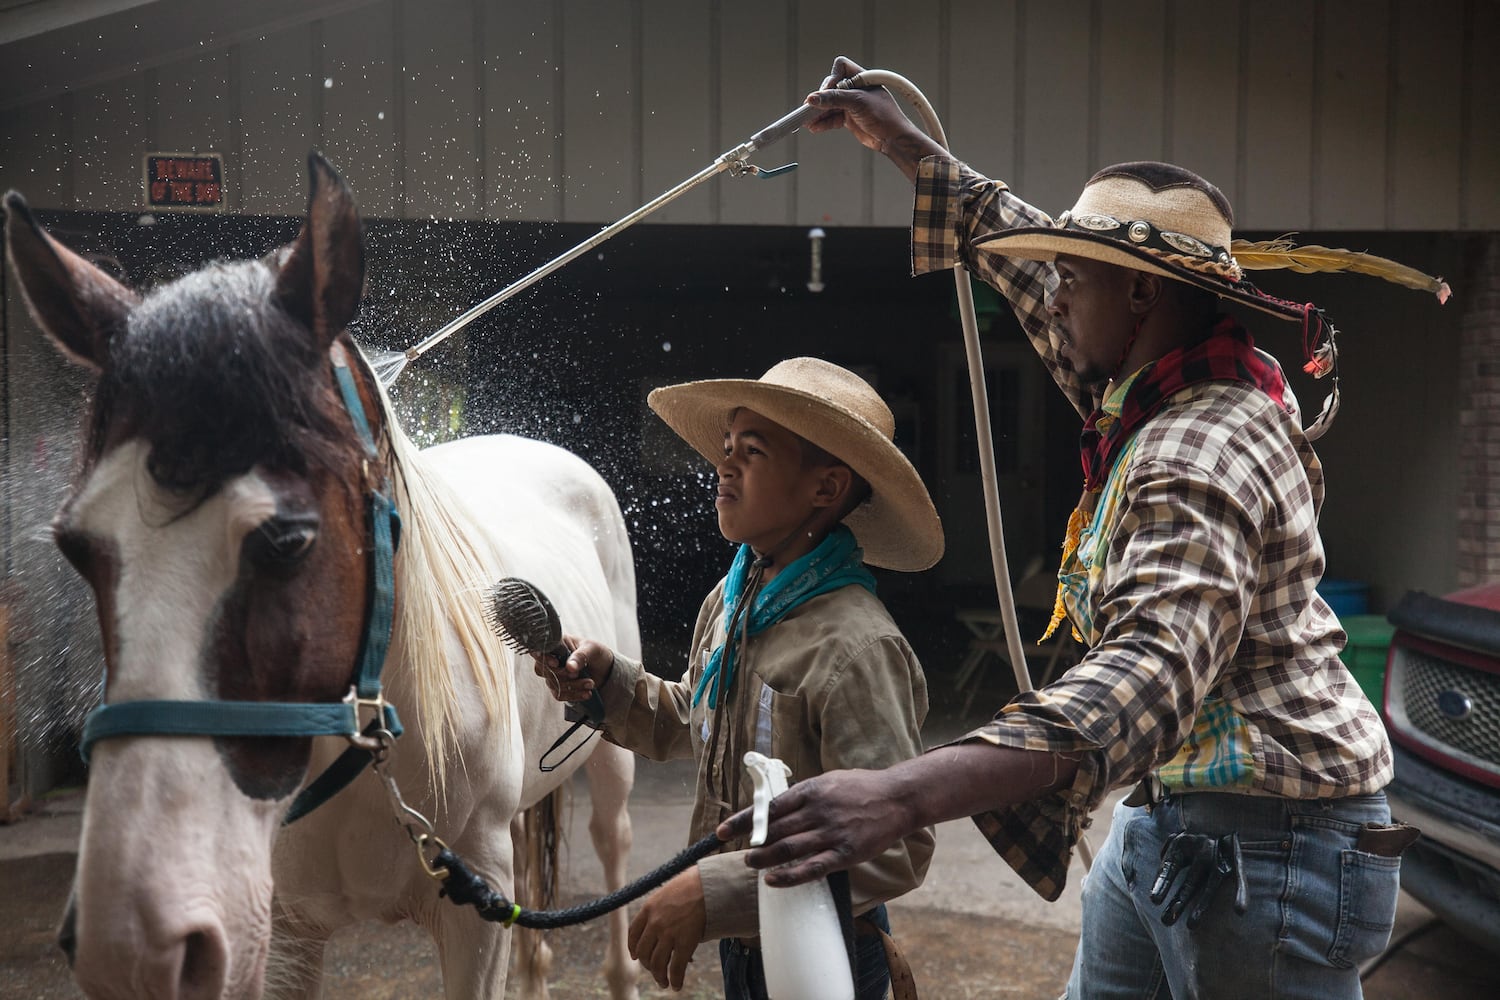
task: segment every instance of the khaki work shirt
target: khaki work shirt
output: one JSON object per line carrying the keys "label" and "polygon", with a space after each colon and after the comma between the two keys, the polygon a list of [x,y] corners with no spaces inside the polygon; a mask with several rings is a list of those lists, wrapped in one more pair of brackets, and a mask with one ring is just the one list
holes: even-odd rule
{"label": "khaki work shirt", "polygon": [[[694,757],[699,762],[689,844],[712,832],[721,821],[752,802],[752,786],[742,761],[725,761],[726,750],[756,750],[782,761],[793,771],[789,784],[838,768],[879,769],[915,756],[921,751],[920,728],[928,708],[925,678],[917,657],[880,600],[862,587],[852,585],[815,597],[789,611],[782,620],[754,636],[738,652],[732,693],[721,714],[709,710],[707,696],[695,707],[691,696],[711,652],[724,641],[722,580],[702,605],[695,628],[686,672],[676,682],[652,674],[639,663],[617,654],[614,670],[600,690],[606,709],[604,733],[609,740],[654,760]],[[698,863],[706,906],[705,940],[758,935],[757,872],[744,863],[745,843],[735,843]],[[853,912],[858,915],[921,884],[935,844],[932,828],[923,828],[849,873]],[[733,739],[712,740],[715,715],[735,726]],[[732,802],[723,802],[721,778],[725,767],[732,768]]]}

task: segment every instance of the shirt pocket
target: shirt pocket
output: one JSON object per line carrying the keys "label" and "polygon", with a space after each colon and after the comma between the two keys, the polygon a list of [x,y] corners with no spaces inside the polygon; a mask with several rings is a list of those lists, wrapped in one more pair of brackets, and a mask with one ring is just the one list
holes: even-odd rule
{"label": "shirt pocket", "polygon": [[807,748],[814,745],[815,735],[807,714],[806,699],[799,695],[779,692],[767,685],[763,684],[752,735],[756,747],[763,745],[761,736],[769,723],[769,755],[782,761],[792,770],[792,782],[821,773],[820,761]]}

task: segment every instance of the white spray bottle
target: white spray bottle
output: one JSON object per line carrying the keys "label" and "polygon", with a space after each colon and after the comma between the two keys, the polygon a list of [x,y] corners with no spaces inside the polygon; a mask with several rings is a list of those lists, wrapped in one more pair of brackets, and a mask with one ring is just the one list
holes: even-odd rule
{"label": "white spray bottle", "polygon": [[[774,1000],[853,1000],[854,988],[845,944],[832,894],[825,879],[790,887],[768,887],[761,872],[758,888],[760,938],[768,995]],[[790,769],[781,761],[750,750],[743,758],[753,780],[753,828],[750,844],[757,847],[765,842],[770,799],[786,790]]]}

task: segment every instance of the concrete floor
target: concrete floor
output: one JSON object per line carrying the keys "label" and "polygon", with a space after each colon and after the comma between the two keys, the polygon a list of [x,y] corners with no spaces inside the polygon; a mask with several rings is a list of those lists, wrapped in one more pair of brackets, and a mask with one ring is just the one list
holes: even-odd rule
{"label": "concrete floor", "polygon": [[[966,819],[940,826],[936,853],[924,885],[891,905],[892,918],[924,998],[1021,997],[1043,1000],[1057,996],[1066,979],[1079,927],[1079,887],[1084,870],[1078,859],[1061,900],[1044,903],[1011,872]],[[76,997],[51,938],[72,871],[82,806],[82,793],[74,789],[39,801],[31,814],[0,831],[0,999],[35,1000]],[[1365,981],[1365,996],[1371,1000],[1487,1000],[1500,994],[1500,961],[1439,923],[1418,902],[1402,895],[1391,954]],[[416,928],[371,926],[340,932],[328,949],[327,1000],[393,1000],[441,994],[430,942]],[[631,860],[631,878],[652,869],[684,843],[694,772],[690,762],[658,764],[641,761],[631,807],[636,847]],[[599,927],[554,931],[553,997],[606,997],[596,969],[604,942]],[[981,690],[969,712],[941,677],[932,680],[934,708],[924,734],[929,746],[952,738],[983,721],[990,705],[1004,700],[1003,677]],[[602,873],[587,844],[588,797],[580,788],[573,798],[562,894],[570,905],[602,892]],[[693,962],[683,996],[698,1000],[719,995],[716,954],[704,947]],[[1089,839],[1102,844],[1109,812],[1103,808]],[[646,978],[641,985],[642,997],[668,997]]]}

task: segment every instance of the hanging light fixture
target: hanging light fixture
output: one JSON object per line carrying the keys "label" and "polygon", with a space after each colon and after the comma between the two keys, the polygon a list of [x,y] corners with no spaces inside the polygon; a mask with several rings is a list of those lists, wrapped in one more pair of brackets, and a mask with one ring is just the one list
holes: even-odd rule
{"label": "hanging light fixture", "polygon": [[822,228],[814,227],[808,231],[807,236],[810,242],[810,272],[807,287],[810,292],[817,293],[822,291],[825,287],[822,277],[822,244],[826,234]]}

